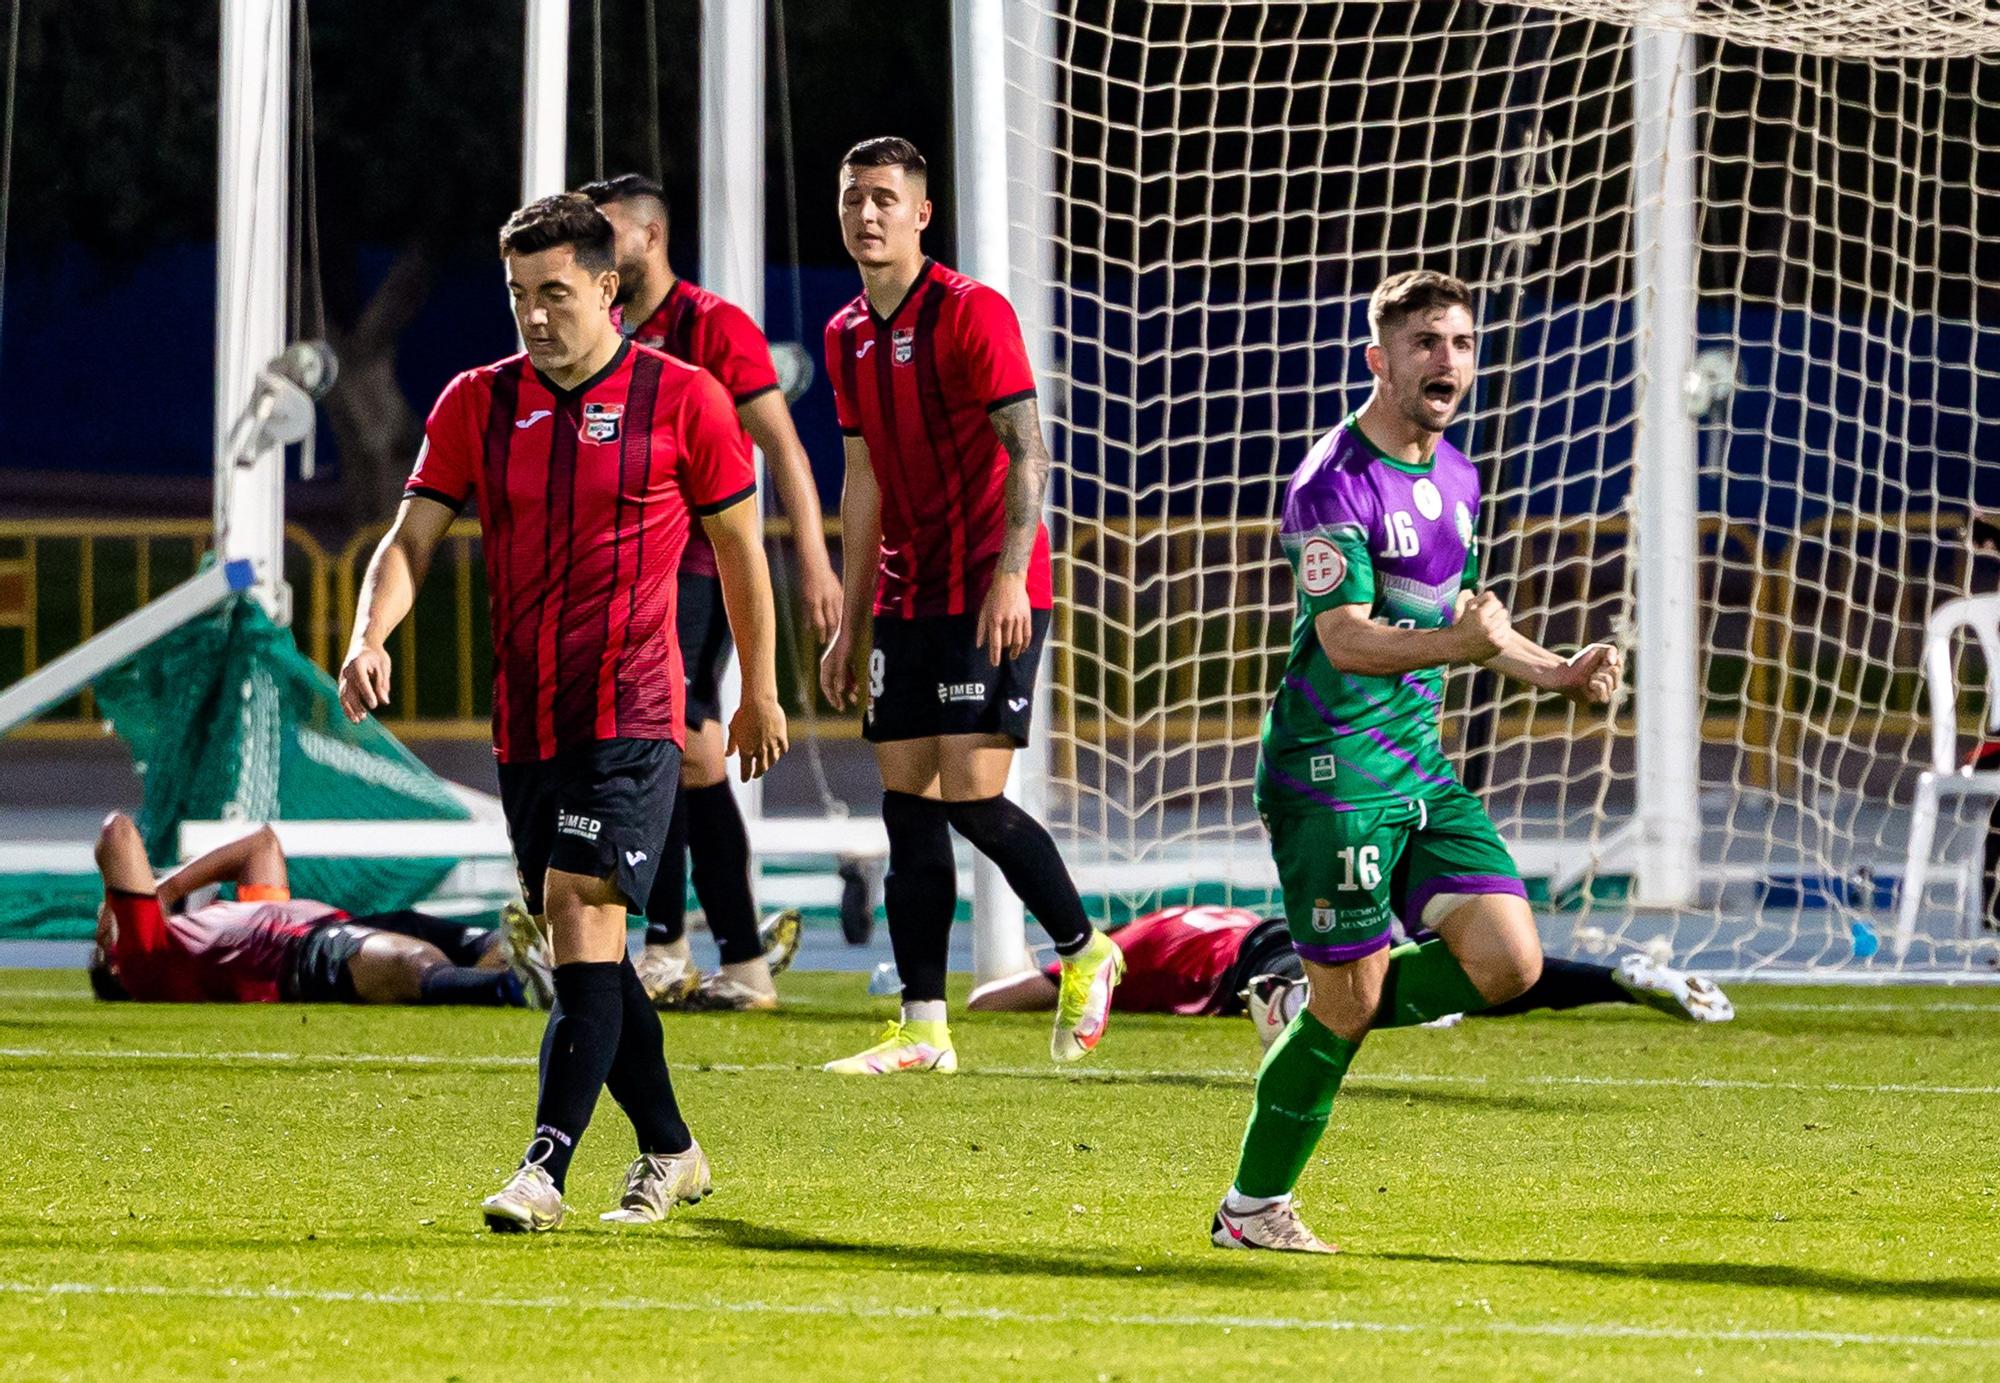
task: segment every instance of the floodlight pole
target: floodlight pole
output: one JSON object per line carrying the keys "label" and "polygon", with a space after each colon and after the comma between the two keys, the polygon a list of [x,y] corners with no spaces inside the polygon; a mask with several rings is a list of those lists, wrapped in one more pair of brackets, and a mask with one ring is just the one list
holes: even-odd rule
{"label": "floodlight pole", "polygon": [[[699,228],[701,285],[739,306],[761,325],[764,319],[764,199],[765,5],[759,0],[703,0],[701,11]],[[753,825],[761,817],[762,781],[741,782],[733,773],[729,778],[745,820]],[[741,704],[741,669],[733,656],[723,669],[720,690],[725,717]],[[753,458],[761,505],[765,485],[762,453]]]}
{"label": "floodlight pole", "polygon": [[238,427],[257,396],[259,372],[285,347],[289,75],[292,3],[288,0],[221,0],[218,111],[218,233],[213,516],[219,557],[249,560],[256,575],[251,593],[278,624],[290,622],[289,589],[284,580],[285,447],[272,443],[254,451],[256,429]]}
{"label": "floodlight pole", "polygon": [[1686,405],[1685,387],[1693,362],[1695,335],[1694,41],[1686,32],[1642,27],[1633,29],[1635,129],[1634,284],[1638,315],[1640,404],[1634,446],[1636,476],[1632,499],[1636,570],[1637,900],[1641,905],[1674,906],[1692,902],[1699,858],[1699,758],[1701,747],[1697,629],[1697,424]]}

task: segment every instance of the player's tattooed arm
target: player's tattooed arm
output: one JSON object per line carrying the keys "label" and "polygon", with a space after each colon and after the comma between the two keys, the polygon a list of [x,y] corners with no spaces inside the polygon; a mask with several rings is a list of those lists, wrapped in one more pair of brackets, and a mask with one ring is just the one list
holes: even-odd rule
{"label": "player's tattooed arm", "polygon": [[995,430],[1010,460],[1005,489],[1006,532],[999,563],[1000,571],[1018,575],[1026,572],[1036,544],[1052,463],[1042,432],[1036,399],[1028,397],[994,410],[990,415]]}

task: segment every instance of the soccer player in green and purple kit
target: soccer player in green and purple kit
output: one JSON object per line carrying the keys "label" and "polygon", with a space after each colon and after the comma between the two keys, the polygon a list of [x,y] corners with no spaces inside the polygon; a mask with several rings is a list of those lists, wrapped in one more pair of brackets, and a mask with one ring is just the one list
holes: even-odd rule
{"label": "soccer player in green and purple kit", "polygon": [[[1255,798],[1272,840],[1292,940],[1309,978],[1309,1000],[1264,1057],[1234,1182],[1211,1224],[1217,1246],[1332,1253],[1299,1218],[1291,1193],[1322,1134],[1344,1075],[1369,1031],[1481,1010],[1524,993],[1542,969],[1539,939],[1516,867],[1479,801],[1458,782],[1440,743],[1439,713],[1446,667],[1474,663],[1587,706],[1608,703],[1620,684],[1619,654],[1601,643],[1567,659],[1516,633],[1496,596],[1476,591],[1478,473],[1442,435],[1471,386],[1476,356],[1470,292],[1459,279],[1423,270],[1387,278],[1371,296],[1367,363],[1376,385],[1366,405],[1313,447],[1286,489],[1280,535],[1300,592],[1290,658],[1264,725]],[[1432,940],[1391,950],[1391,917],[1436,933]]]}

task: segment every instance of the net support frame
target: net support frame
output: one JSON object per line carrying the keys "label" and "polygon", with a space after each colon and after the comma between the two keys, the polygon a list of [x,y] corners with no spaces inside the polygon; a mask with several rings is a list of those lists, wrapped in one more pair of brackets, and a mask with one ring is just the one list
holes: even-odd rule
{"label": "net support frame", "polygon": [[261,369],[285,347],[289,93],[292,7],[290,0],[222,0],[218,115],[217,296],[213,514],[220,557],[250,561],[257,575],[251,593],[276,623],[289,624],[289,593],[284,582],[285,447],[272,443],[253,451],[256,429],[238,446],[238,421],[255,405]]}
{"label": "net support frame", "polygon": [[1692,367],[1695,332],[1695,38],[1688,32],[1640,27],[1632,31],[1635,140],[1633,276],[1639,314],[1638,365],[1640,396],[1636,425],[1633,512],[1636,626],[1643,639],[1636,658],[1637,839],[1634,844],[1636,900],[1644,906],[1680,906],[1692,901],[1698,873],[1700,704],[1697,617],[1697,424],[1686,405],[1684,386]]}

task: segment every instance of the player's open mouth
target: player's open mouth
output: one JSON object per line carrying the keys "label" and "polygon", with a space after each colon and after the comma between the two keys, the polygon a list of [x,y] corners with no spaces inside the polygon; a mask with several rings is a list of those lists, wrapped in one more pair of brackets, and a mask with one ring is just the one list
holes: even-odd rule
{"label": "player's open mouth", "polygon": [[1451,403],[1457,396],[1458,390],[1455,384],[1445,381],[1433,381],[1425,385],[1423,389],[1424,396],[1429,400],[1442,403]]}

